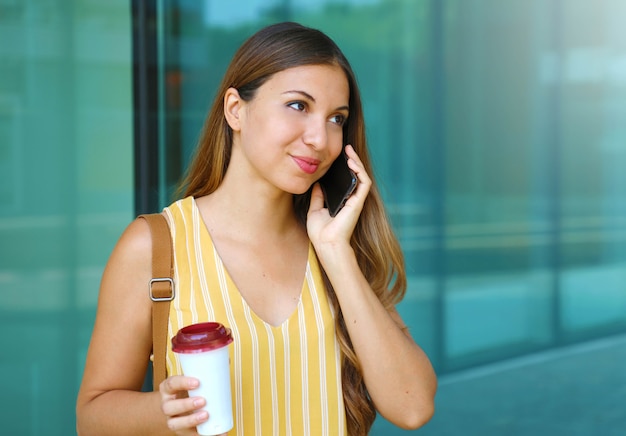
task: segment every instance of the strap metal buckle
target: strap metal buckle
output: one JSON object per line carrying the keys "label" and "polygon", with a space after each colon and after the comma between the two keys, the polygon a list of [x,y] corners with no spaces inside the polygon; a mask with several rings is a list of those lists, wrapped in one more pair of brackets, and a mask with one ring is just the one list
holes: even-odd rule
{"label": "strap metal buckle", "polygon": [[[175,288],[173,279],[168,277],[163,278],[152,278],[149,283],[149,295],[151,300],[155,302],[168,301],[172,301],[175,296]],[[153,293],[152,284],[158,282],[169,282],[171,289],[171,296],[167,297],[155,297]]]}

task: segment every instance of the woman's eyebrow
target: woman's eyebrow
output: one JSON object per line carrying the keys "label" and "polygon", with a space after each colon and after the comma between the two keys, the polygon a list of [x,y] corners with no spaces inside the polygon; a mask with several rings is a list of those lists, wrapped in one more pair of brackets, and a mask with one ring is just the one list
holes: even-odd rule
{"label": "woman's eyebrow", "polygon": [[300,90],[289,90],[282,93],[285,94],[290,94],[294,93],[299,94],[308,99],[314,102],[316,101],[314,97],[308,93],[304,91]]}
{"label": "woman's eyebrow", "polygon": [[[294,94],[292,93],[298,94],[311,101],[314,103],[316,102],[316,99],[311,95],[305,91],[299,90],[289,90],[282,93],[283,95],[288,94]],[[334,110],[340,111],[342,110],[349,111],[349,107],[346,105],[337,108]]]}

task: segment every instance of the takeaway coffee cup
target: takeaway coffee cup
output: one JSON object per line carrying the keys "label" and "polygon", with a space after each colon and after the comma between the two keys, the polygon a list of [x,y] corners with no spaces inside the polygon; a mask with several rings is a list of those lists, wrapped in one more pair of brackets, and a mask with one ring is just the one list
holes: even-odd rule
{"label": "takeaway coffee cup", "polygon": [[205,409],[209,414],[209,420],[197,426],[197,432],[201,435],[219,435],[232,429],[233,423],[228,345],[233,341],[231,330],[216,322],[205,322],[191,325],[181,328],[171,341],[173,351],[178,355],[184,375],[199,378],[200,384],[198,388],[189,392],[189,396],[200,396],[206,399]]}

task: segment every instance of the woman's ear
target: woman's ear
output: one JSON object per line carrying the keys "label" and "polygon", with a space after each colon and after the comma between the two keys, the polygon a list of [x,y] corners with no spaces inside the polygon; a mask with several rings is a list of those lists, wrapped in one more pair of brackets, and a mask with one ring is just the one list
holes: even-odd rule
{"label": "woman's ear", "polygon": [[242,108],[243,102],[241,98],[237,89],[230,87],[226,92],[224,96],[224,114],[227,121],[232,130],[236,131],[240,130],[241,125],[240,118],[240,112]]}

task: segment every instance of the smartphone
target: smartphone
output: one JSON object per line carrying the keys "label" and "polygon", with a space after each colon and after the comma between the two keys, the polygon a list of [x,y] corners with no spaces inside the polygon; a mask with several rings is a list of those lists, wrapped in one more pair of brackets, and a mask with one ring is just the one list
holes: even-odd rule
{"label": "smartphone", "polygon": [[333,163],[326,173],[319,180],[325,199],[325,204],[328,209],[331,216],[334,217],[342,208],[347,200],[354,191],[357,184],[357,178],[354,172],[347,166],[347,156],[344,150]]}

